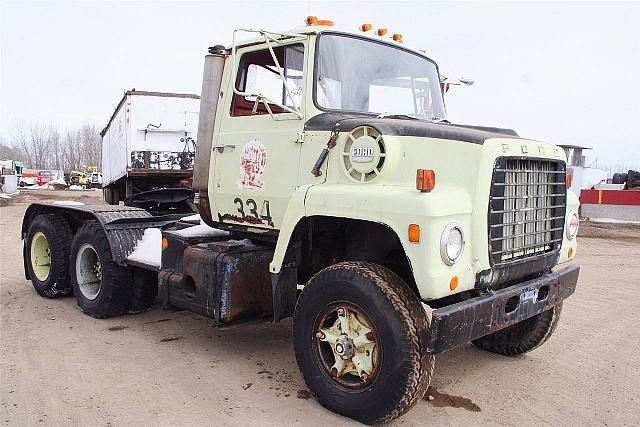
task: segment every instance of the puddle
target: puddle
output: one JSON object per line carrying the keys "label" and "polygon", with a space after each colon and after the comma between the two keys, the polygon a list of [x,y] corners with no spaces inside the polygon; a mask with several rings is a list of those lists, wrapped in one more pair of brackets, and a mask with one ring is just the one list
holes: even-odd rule
{"label": "puddle", "polygon": [[438,392],[434,387],[430,386],[428,389],[424,399],[425,400],[437,407],[446,407],[461,408],[473,412],[481,412],[481,408],[469,399],[444,393]]}

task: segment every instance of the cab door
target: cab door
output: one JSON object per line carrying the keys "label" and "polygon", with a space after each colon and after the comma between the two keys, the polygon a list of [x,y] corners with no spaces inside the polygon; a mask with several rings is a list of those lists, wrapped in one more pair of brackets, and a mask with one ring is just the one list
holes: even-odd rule
{"label": "cab door", "polygon": [[305,86],[306,69],[305,64],[305,42],[273,46],[273,52],[290,88],[288,92],[270,50],[265,45],[253,46],[238,50],[239,64],[236,78],[230,81],[227,93],[234,93],[232,85],[245,95],[236,94],[226,97],[224,114],[218,134],[213,146],[213,153],[215,157],[213,199],[214,220],[227,224],[237,224],[274,230],[280,229],[288,202],[297,186],[300,151],[299,136],[303,130],[304,120],[299,116],[265,100],[273,100],[287,107],[297,107],[304,117],[303,97],[302,90]]}

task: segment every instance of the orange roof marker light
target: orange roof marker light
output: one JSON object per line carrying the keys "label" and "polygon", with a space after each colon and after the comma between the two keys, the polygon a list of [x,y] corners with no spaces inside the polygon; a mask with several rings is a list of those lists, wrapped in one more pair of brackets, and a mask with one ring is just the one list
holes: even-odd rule
{"label": "orange roof marker light", "polygon": [[328,20],[322,20],[317,18],[317,16],[308,16],[306,19],[306,24],[309,26],[333,26],[335,22]]}
{"label": "orange roof marker light", "polygon": [[392,39],[397,42],[402,42],[402,36],[403,35],[395,33],[397,34],[393,34]]}
{"label": "orange roof marker light", "polygon": [[421,49],[418,51],[424,54],[426,54],[427,53],[425,49]]}
{"label": "orange roof marker light", "polygon": [[372,24],[366,23],[361,25],[360,30],[364,32],[370,31],[372,28]]}
{"label": "orange roof marker light", "polygon": [[385,28],[381,28],[377,30],[377,35],[379,36],[383,36],[387,34],[387,29]]}

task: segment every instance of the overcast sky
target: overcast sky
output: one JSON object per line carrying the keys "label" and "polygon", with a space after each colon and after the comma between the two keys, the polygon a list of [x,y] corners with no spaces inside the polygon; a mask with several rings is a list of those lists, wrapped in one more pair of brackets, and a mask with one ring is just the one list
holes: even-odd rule
{"label": "overcast sky", "polygon": [[230,45],[232,29],[240,27],[286,30],[300,25],[309,13],[335,22],[337,28],[353,30],[365,22],[403,34],[406,45],[426,50],[444,71],[475,80],[473,87],[453,88],[446,97],[448,116],[452,122],[511,127],[524,136],[559,144],[578,144],[595,148],[590,157],[605,165],[640,168],[640,3],[527,3],[481,2],[467,3],[393,2],[240,2],[16,2],[0,0],[0,133],[5,135],[18,120],[49,122],[66,130],[89,120],[102,129],[125,89],[200,93],[203,56],[207,47],[216,44]]}

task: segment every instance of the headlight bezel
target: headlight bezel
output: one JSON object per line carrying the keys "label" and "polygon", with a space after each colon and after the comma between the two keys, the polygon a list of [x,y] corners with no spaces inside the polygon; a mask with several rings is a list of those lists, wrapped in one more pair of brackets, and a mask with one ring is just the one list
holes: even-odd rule
{"label": "headlight bezel", "polygon": [[[579,228],[579,217],[577,213],[577,212],[572,210],[567,214],[566,221],[565,230],[565,234],[568,240],[574,240],[577,235]],[[576,221],[575,231],[572,234],[571,229],[571,221],[574,217]]]}
{"label": "headlight bezel", "polygon": [[[465,242],[463,229],[459,224],[455,223],[449,223],[444,229],[441,235],[440,246],[440,254],[443,262],[447,265],[451,266],[461,259],[464,252]],[[461,244],[460,245],[460,250],[456,257],[450,258],[447,249],[451,232],[455,230],[459,231]]]}

